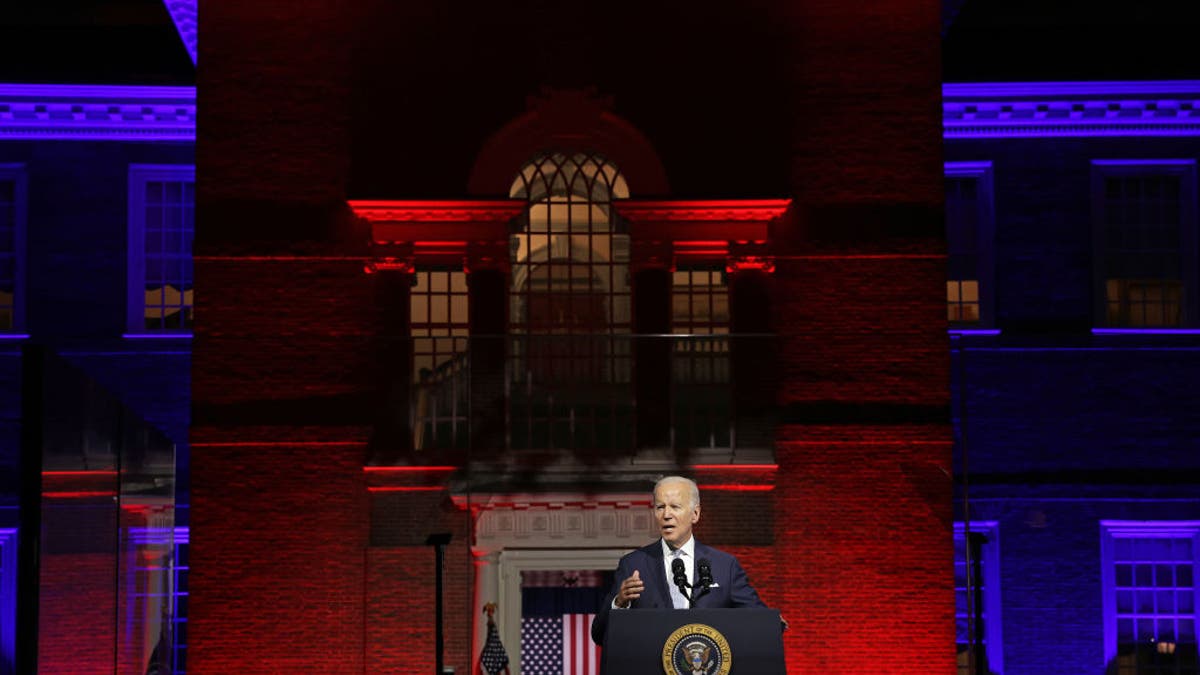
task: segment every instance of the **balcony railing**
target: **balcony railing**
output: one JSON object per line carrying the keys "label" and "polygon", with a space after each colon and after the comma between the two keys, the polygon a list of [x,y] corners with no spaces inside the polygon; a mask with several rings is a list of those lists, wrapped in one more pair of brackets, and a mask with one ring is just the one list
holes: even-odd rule
{"label": "balcony railing", "polygon": [[[740,433],[754,426],[747,438],[771,439],[769,416],[762,414],[773,398],[774,337],[768,336],[692,335],[604,335],[517,335],[471,339],[468,347],[417,376],[409,404],[414,451],[465,450],[492,452],[499,450],[564,450],[610,454],[652,449],[735,451]],[[754,397],[739,396],[739,378],[752,378]]]}

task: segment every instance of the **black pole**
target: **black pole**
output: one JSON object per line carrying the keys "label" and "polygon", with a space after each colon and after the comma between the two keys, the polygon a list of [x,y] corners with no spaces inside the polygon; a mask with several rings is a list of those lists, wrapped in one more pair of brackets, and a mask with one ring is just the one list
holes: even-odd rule
{"label": "black pole", "polygon": [[41,504],[45,403],[45,349],[38,345],[26,344],[22,348],[21,375],[22,392],[19,503],[17,611],[15,673],[37,673],[39,607],[41,523]]}
{"label": "black pole", "polygon": [[429,535],[425,543],[435,547],[435,595],[435,634],[436,666],[435,675],[443,675],[444,669],[443,652],[444,644],[443,621],[443,572],[445,556],[445,546],[451,541],[452,533],[437,533]]}

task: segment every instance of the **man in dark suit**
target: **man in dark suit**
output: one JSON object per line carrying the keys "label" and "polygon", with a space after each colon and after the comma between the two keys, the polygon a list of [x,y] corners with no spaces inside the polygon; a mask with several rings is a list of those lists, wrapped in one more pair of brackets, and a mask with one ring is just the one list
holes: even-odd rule
{"label": "man in dark suit", "polygon": [[[592,625],[592,638],[598,644],[603,644],[610,612],[628,609],[651,608],[688,608],[688,601],[672,582],[672,566],[676,560],[682,560],[686,578],[692,585],[690,591],[696,595],[694,606],[698,608],[765,607],[736,558],[732,555],[696,542],[691,530],[700,517],[699,490],[694,481],[680,476],[668,476],[657,481],[653,493],[653,512],[661,537],[655,542],[628,554],[620,560],[616,573],[614,586],[603,602]],[[697,587],[697,568],[700,560],[707,560],[711,568],[713,582],[706,591]]]}

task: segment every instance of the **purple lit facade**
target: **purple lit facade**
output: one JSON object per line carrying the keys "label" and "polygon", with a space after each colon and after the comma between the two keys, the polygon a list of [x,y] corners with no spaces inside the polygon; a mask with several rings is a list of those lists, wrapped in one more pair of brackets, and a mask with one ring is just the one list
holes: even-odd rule
{"label": "purple lit facade", "polygon": [[[994,315],[981,317],[986,330],[952,330],[953,400],[956,434],[956,518],[990,525],[958,553],[982,558],[977,608],[978,621],[959,613],[960,667],[978,658],[962,646],[982,624],[988,672],[1002,673],[1101,673],[1196,672],[1196,567],[1200,557],[1194,522],[1200,514],[1200,395],[1188,383],[1200,376],[1200,318],[1197,314],[1196,166],[1200,145],[1197,111],[1200,83],[1194,81],[949,84],[943,86],[948,233],[953,271],[955,227],[986,234],[976,244],[994,260]],[[989,167],[974,185],[962,186],[962,167]],[[1000,602],[999,627],[986,604]],[[954,210],[957,200],[981,207]],[[990,275],[981,271],[981,293]]]}

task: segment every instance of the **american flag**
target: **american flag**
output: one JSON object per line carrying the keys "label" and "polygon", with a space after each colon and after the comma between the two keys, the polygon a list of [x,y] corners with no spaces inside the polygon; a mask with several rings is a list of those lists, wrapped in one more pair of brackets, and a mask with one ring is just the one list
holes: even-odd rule
{"label": "american flag", "polygon": [[522,621],[522,673],[526,675],[597,675],[599,671],[599,648],[591,641],[590,630],[595,614],[581,614],[574,613],[553,617],[525,617]]}
{"label": "american flag", "polygon": [[482,675],[509,675],[509,659],[499,638],[498,632],[494,623],[489,616],[487,638],[481,655],[479,664]]}

